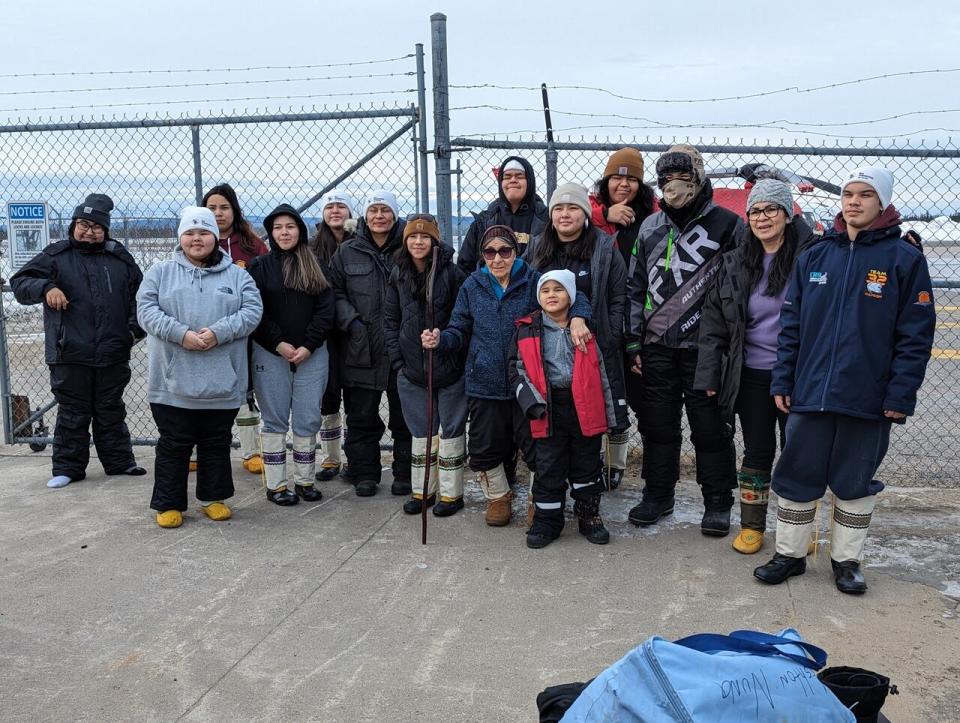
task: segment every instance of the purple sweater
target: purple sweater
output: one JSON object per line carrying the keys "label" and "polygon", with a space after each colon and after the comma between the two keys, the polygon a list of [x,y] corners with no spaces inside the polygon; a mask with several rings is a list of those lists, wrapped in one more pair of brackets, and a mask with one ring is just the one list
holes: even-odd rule
{"label": "purple sweater", "polygon": [[777,360],[777,340],[781,329],[780,318],[780,311],[786,295],[786,284],[776,297],[763,295],[767,285],[771,265],[775,254],[765,254],[763,260],[763,274],[748,299],[747,310],[747,321],[744,340],[744,363],[746,367],[754,369],[772,370]]}

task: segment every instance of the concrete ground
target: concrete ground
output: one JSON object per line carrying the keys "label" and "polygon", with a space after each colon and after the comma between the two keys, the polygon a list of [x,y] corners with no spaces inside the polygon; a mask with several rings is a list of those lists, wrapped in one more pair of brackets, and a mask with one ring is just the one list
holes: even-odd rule
{"label": "concrete ground", "polygon": [[[237,465],[233,520],[214,524],[192,507],[179,530],[159,530],[147,508],[152,478],[105,478],[94,460],[88,479],[61,490],[46,490],[49,455],[0,447],[0,718],[9,721],[66,720],[536,721],[535,695],[547,685],[590,678],[652,634],[672,639],[696,632],[794,627],[830,653],[830,665],[860,665],[889,675],[902,691],[883,708],[892,721],[954,721],[960,719],[960,491],[910,488],[884,492],[868,550],[868,593],[861,599],[842,595],[833,588],[827,549],[812,558],[807,574],[772,589],[753,581],[750,571],[773,552],[741,557],[724,541],[700,536],[696,485],[682,484],[676,516],[651,530],[637,530],[625,518],[639,492],[639,480],[629,478],[602,506],[614,539],[605,547],[589,545],[570,521],[561,540],[541,551],[525,548],[519,498],[513,525],[497,530],[484,525],[479,490],[469,482],[467,510],[449,519],[429,518],[429,544],[419,544],[419,519],[405,516],[386,485],[375,498],[360,499],[339,480],[323,485],[324,502],[282,509],[267,502],[257,479]],[[151,467],[150,450],[140,449],[140,461]]]}

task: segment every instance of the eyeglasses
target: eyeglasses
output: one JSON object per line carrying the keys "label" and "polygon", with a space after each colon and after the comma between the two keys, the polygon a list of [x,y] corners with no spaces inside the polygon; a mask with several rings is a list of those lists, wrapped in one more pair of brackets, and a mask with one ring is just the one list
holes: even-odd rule
{"label": "eyeglasses", "polygon": [[756,220],[762,216],[768,218],[775,218],[782,209],[779,205],[766,206],[766,207],[750,209],[747,215],[749,219]]}
{"label": "eyeglasses", "polygon": [[77,220],[75,226],[76,230],[86,234],[88,232],[96,234],[101,234],[105,232],[104,228],[98,224],[86,221],[87,220]]}
{"label": "eyeglasses", "polygon": [[499,255],[501,259],[509,259],[515,252],[514,248],[507,246],[494,249],[489,247],[483,249],[482,254],[485,260],[492,261]]}

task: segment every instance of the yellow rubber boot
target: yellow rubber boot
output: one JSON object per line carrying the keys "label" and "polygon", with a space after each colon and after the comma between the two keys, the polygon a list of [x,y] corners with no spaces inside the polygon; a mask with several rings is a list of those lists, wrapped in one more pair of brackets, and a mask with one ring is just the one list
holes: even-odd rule
{"label": "yellow rubber boot", "polygon": [[181,526],[183,521],[182,514],[179,510],[169,510],[161,512],[157,512],[156,517],[157,524],[162,528],[177,528]]}
{"label": "yellow rubber boot", "polygon": [[760,531],[749,529],[742,529],[736,538],[732,542],[733,549],[742,554],[754,554],[761,549],[763,542],[764,534]]}
{"label": "yellow rubber boot", "polygon": [[204,505],[202,509],[205,515],[212,520],[217,521],[222,521],[230,519],[232,516],[232,512],[228,506],[221,502],[213,502],[208,505]]}
{"label": "yellow rubber boot", "polygon": [[263,461],[261,455],[256,454],[248,458],[243,460],[243,467],[249,472],[253,474],[260,474],[264,471]]}

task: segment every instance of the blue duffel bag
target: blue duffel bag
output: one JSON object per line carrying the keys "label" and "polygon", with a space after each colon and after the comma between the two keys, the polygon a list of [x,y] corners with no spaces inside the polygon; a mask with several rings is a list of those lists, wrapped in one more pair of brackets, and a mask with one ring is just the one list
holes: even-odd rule
{"label": "blue duffel bag", "polygon": [[815,671],[826,665],[827,652],[804,641],[796,630],[788,627],[776,635],[746,630],[734,631],[730,635],[697,634],[672,642],[656,636],[650,638],[596,677],[561,718],[563,723],[636,722],[648,723],[693,722],[729,723],[746,721],[811,723],[854,722],[856,718],[818,679]]}

